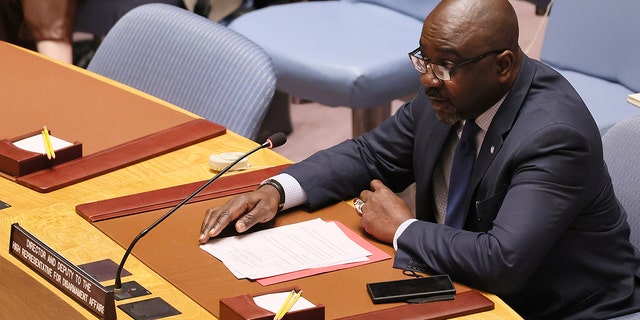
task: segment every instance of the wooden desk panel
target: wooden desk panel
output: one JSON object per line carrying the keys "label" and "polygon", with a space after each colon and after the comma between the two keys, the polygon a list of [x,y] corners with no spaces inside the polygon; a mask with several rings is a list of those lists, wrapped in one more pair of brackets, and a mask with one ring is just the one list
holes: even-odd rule
{"label": "wooden desk panel", "polygon": [[3,120],[0,129],[0,139],[16,137],[40,129],[45,125],[51,130],[52,135],[71,142],[76,141],[83,143],[83,152],[85,156],[192,120],[193,116],[167,107],[136,92],[123,90],[87,72],[79,72],[76,67],[53,63],[40,56],[0,41],[0,69],[2,73],[0,80],[0,103]]}
{"label": "wooden desk panel", "polygon": [[[264,287],[254,281],[236,279],[221,262],[200,248],[197,240],[200,225],[203,215],[207,208],[221,204],[229,198],[221,198],[186,205],[143,238],[133,250],[133,254],[178,288],[216,316],[220,315],[218,301],[222,298],[248,294],[254,294],[292,286],[299,286],[304,292],[305,297],[314,303],[325,305],[326,319],[333,319],[407,305],[403,303],[373,305],[364,287],[367,282],[382,281],[407,278],[400,270],[392,269],[392,259],[356,267],[303,278]],[[165,213],[167,208],[124,217],[96,222],[95,225],[125,248],[137,234]],[[365,237],[359,227],[359,217],[351,206],[343,202],[311,214],[299,210],[281,213],[276,220],[260,226],[266,228],[298,222],[320,217],[327,221],[338,220]],[[376,246],[393,256],[392,248],[373,239],[368,239]],[[458,293],[467,292],[469,288],[457,284]],[[122,280],[137,280],[135,275]]]}
{"label": "wooden desk panel", "polygon": [[[104,259],[110,259],[119,263],[125,250],[75,212],[75,207],[80,204],[164,188],[207,179],[215,174],[208,167],[208,156],[212,153],[236,151],[244,151],[254,148],[257,144],[228,131],[228,134],[137,164],[46,194],[39,193],[5,179],[0,179],[0,200],[10,203],[11,207],[0,211],[0,244],[9,245],[10,225],[16,222],[35,236],[77,265]],[[183,313],[178,319],[216,319],[210,312],[203,308],[135,257],[130,256],[125,267],[135,275],[135,279],[146,286],[152,293],[152,297],[161,297]],[[49,290],[52,298],[56,298],[88,319],[96,319],[93,315],[27,267],[20,264],[16,266],[35,281]],[[286,159],[270,150],[262,150],[249,157],[253,169],[263,168],[273,164],[289,163]],[[13,263],[20,263],[5,250],[0,250],[0,256]],[[10,306],[0,303],[0,316],[12,311]],[[0,291],[0,301],[6,301],[12,293],[8,291]],[[118,319],[130,319],[127,315],[117,308]],[[117,305],[149,298],[149,296],[136,299],[116,302]],[[102,285],[112,285],[114,281],[105,281]],[[30,308],[41,308],[37,302]],[[177,211],[174,218],[180,217],[181,211]]]}
{"label": "wooden desk panel", "polygon": [[11,262],[3,257],[0,257],[0,274],[3,278],[0,282],[0,292],[5,293],[0,296],[0,304],[2,307],[0,314],[0,318],[5,319],[44,319],[51,318],[51,315],[55,314],[57,318],[62,319],[75,320],[86,319],[81,313],[77,311],[56,295],[44,285],[40,283],[30,274],[21,270]]}
{"label": "wooden desk panel", "polygon": [[[6,76],[0,77],[0,103],[3,107],[3,123],[0,127],[0,139],[9,139],[40,130],[46,125],[53,135],[66,141],[82,143],[83,157],[20,177],[6,177],[40,192],[48,192],[170,151],[223,134],[226,129],[222,126],[194,117],[175,108],[169,108],[134,91],[124,90],[105,81],[88,72],[78,72],[69,66],[52,63],[23,49],[0,42],[0,56],[8,58],[0,60],[0,68]],[[36,74],[23,70],[27,65],[30,70],[38,70]]]}

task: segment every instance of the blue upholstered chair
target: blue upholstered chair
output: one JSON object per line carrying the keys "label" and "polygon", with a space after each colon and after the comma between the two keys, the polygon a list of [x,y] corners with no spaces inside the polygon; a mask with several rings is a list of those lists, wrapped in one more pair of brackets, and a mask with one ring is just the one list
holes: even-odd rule
{"label": "blue upholstered chair", "polygon": [[640,248],[640,150],[640,116],[625,119],[619,122],[607,131],[603,138],[604,157],[611,175],[615,192],[622,205],[627,211],[629,224],[631,225],[631,242],[638,248]]}
{"label": "blue upholstered chair", "polygon": [[189,11],[164,4],[149,4],[135,8],[122,17],[109,32],[95,54],[87,69],[167,101],[201,116],[250,139],[255,139],[275,90],[275,71],[269,57],[260,47],[236,32]]}
{"label": "blue upholstered chair", "polygon": [[[632,243],[636,248],[640,248],[640,199],[638,196],[640,193],[640,169],[640,116],[634,116],[620,121],[610,128],[603,137],[604,158],[608,166],[616,195],[627,213],[627,220],[631,228],[631,233],[630,238]],[[640,319],[640,313],[637,313],[616,318],[614,320],[625,320]]]}
{"label": "blue upholstered chair", "polygon": [[277,90],[299,98],[317,102],[324,105],[350,107],[353,111],[353,132],[355,136],[368,131],[390,115],[390,101],[415,93],[419,86],[419,75],[413,68],[406,54],[417,47],[424,19],[437,3],[437,0],[370,0],[366,1],[344,0],[340,1],[321,1],[301,2],[270,6],[247,13],[232,21],[229,26],[258,44],[272,57],[277,75]]}
{"label": "blue upholstered chair", "polygon": [[626,102],[627,96],[632,93],[640,91],[640,20],[637,15],[640,10],[640,1],[634,0],[594,0],[590,1],[578,0],[556,0],[553,4],[546,29],[541,55],[541,60],[560,71],[573,85],[584,100],[595,119],[602,133],[619,121],[634,115],[640,115],[640,109],[634,107]]}

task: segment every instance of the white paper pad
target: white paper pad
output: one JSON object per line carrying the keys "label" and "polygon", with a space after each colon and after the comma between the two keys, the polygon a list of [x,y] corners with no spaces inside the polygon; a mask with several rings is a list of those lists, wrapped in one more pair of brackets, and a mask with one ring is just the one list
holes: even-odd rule
{"label": "white paper pad", "polygon": [[[276,293],[268,294],[252,297],[257,306],[274,313],[277,313],[280,309],[283,303],[287,298],[289,296],[289,292],[280,292]],[[294,304],[290,311],[296,311],[316,307],[312,303],[306,300],[302,295]]]}
{"label": "white paper pad", "polygon": [[[14,145],[18,148],[36,153],[44,154],[46,151],[42,134],[39,134],[34,136],[29,137],[13,142]],[[72,143],[66,141],[50,135],[50,138],[54,151],[73,145]]]}

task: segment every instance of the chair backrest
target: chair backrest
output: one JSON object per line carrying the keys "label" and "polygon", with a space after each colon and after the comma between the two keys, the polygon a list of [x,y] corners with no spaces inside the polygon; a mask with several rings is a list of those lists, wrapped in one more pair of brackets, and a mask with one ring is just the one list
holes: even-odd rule
{"label": "chair backrest", "polygon": [[575,71],[621,84],[635,92],[640,92],[640,64],[638,60],[640,49],[640,20],[637,15],[640,10],[640,1],[636,0],[555,0],[552,6],[544,37],[541,55],[541,60],[550,65],[561,69]]}
{"label": "chair backrest", "polygon": [[384,7],[388,8],[414,18],[420,21],[424,21],[426,17],[433,9],[437,3],[437,1],[413,0],[344,0],[342,1],[355,2],[364,2],[378,5]]}
{"label": "chair backrest", "polygon": [[413,0],[342,0],[349,2],[365,2],[378,5],[382,7],[388,8],[392,10],[397,11],[403,14],[414,18],[422,22],[438,3],[437,1]]}
{"label": "chair backrest", "polygon": [[640,117],[634,117],[620,121],[607,131],[603,138],[604,157],[612,179],[615,192],[621,204],[627,212],[627,219],[631,227],[631,241],[636,248],[640,248],[640,133]]}
{"label": "chair backrest", "polygon": [[270,57],[258,46],[243,36],[232,30],[186,10],[163,4],[149,4],[135,8],[122,17],[113,27],[102,42],[87,69],[135,88],[188,110],[250,139],[255,139],[275,89],[276,76]]}

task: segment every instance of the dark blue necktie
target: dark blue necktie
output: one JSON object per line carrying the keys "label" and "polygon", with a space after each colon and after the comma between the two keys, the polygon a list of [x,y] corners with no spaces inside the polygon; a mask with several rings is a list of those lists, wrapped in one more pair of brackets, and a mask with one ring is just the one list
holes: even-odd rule
{"label": "dark blue necktie", "polygon": [[466,219],[467,213],[465,209],[464,198],[474,164],[476,155],[475,138],[480,129],[473,120],[467,120],[464,125],[461,137],[456,147],[453,160],[451,171],[449,186],[447,206],[445,220],[445,224],[459,229],[463,228]]}

